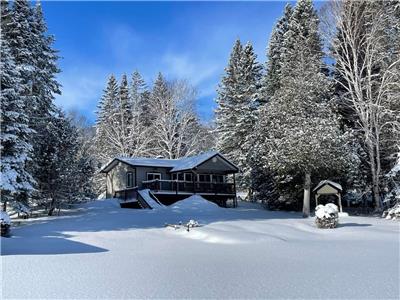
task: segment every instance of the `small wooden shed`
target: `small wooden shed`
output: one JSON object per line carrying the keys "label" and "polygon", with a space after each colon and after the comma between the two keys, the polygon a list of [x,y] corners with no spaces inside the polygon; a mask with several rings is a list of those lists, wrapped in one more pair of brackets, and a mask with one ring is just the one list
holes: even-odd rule
{"label": "small wooden shed", "polygon": [[318,204],[318,200],[319,196],[324,195],[335,195],[338,197],[338,201],[340,212],[342,212],[341,194],[342,190],[342,186],[338,183],[328,180],[323,180],[315,187],[313,191],[315,194],[316,207]]}

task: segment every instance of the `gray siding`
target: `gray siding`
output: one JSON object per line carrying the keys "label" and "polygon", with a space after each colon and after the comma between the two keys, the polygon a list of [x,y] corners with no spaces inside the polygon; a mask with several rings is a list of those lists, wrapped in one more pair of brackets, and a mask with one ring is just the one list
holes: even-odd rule
{"label": "gray siding", "polygon": [[121,190],[126,188],[126,173],[128,172],[132,172],[133,174],[133,185],[135,185],[135,168],[124,163],[119,162],[118,164],[107,173],[107,178],[106,182],[107,186],[107,198],[115,196],[114,195],[115,191]]}
{"label": "gray siding", "polygon": [[203,173],[208,173],[219,174],[217,173],[223,174],[228,170],[236,170],[217,155],[214,159],[211,159],[198,166],[196,172],[198,173],[205,172]]}
{"label": "gray siding", "polygon": [[168,173],[168,169],[167,168],[163,168],[157,167],[159,168],[153,167],[136,167],[137,169],[137,186],[138,184],[139,188],[142,188],[142,181],[146,181],[147,179],[147,173],[161,173],[161,179],[164,180],[169,180],[171,179],[171,175]]}

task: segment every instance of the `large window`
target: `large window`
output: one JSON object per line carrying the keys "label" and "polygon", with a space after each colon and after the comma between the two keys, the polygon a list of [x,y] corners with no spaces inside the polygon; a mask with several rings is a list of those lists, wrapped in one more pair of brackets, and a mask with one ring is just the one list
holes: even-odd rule
{"label": "large window", "polygon": [[192,182],[192,173],[173,173],[172,176],[172,180],[185,181]]}
{"label": "large window", "polygon": [[147,173],[147,180],[154,180],[159,179],[160,181],[161,177],[161,173]]}
{"label": "large window", "polygon": [[211,175],[209,174],[198,174],[198,181],[201,182],[211,182]]}
{"label": "large window", "polygon": [[213,182],[218,183],[223,183],[224,181],[224,176],[222,175],[213,175]]}
{"label": "large window", "polygon": [[133,187],[133,173],[131,172],[127,172],[126,175],[126,184],[127,188]]}
{"label": "large window", "polygon": [[184,180],[188,182],[192,182],[193,178],[192,180],[192,173],[184,173]]}

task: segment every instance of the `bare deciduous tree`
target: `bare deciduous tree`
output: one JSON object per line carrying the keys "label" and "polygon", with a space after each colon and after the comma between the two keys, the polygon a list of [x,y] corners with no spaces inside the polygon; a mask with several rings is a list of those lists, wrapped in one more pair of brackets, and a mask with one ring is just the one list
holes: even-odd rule
{"label": "bare deciduous tree", "polygon": [[382,169],[381,165],[382,161],[382,144],[385,138],[392,139],[399,135],[400,125],[400,34],[399,1],[335,1],[329,2],[329,9],[325,9],[324,29],[331,54],[335,61],[336,81],[343,91],[340,102],[350,110],[355,118],[356,129],[362,137],[365,150],[368,155],[374,200],[377,210],[381,207],[379,188]]}

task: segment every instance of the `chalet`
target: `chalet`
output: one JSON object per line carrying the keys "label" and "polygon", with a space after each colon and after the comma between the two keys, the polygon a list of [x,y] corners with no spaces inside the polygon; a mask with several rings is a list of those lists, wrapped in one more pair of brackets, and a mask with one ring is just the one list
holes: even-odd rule
{"label": "chalet", "polygon": [[208,200],[216,203],[221,206],[226,206],[228,200],[233,200],[233,206],[236,206],[236,189],[235,174],[240,171],[236,166],[221,154],[215,151],[211,151],[195,156],[177,159],[143,158],[135,158],[117,157],[112,160],[101,168],[100,172],[105,174],[106,178],[106,193],[107,197],[113,197],[121,199],[121,206],[125,207],[142,208],[152,208],[152,203],[157,203],[165,205],[169,205],[175,202],[186,198],[194,194],[198,194]]}

